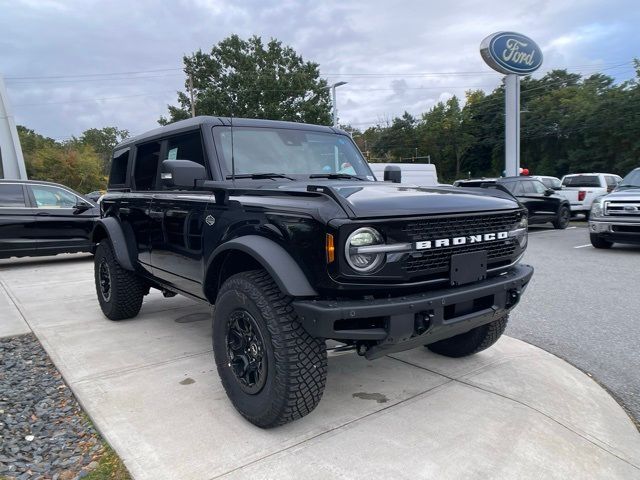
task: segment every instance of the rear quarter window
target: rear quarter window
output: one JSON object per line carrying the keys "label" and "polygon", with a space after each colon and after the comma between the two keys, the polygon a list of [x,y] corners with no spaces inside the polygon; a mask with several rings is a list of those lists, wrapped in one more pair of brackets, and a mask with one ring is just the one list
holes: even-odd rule
{"label": "rear quarter window", "polygon": [[130,149],[127,149],[114,152],[111,165],[109,181],[109,187],[117,187],[126,185],[126,180],[129,162],[129,157]]}
{"label": "rear quarter window", "polygon": [[0,207],[11,208],[22,207],[26,206],[25,198],[22,185],[18,184],[0,184]]}

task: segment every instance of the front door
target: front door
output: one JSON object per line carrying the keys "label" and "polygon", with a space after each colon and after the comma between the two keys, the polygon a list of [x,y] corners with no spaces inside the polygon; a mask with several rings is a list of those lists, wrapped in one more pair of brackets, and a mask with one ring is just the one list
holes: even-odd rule
{"label": "front door", "polygon": [[36,240],[39,255],[52,254],[60,252],[70,252],[80,250],[88,250],[91,246],[90,237],[97,212],[94,208],[82,211],[75,209],[79,201],[87,202],[65,189],[51,185],[28,184],[27,187],[30,193],[31,200],[35,206],[36,224]]}
{"label": "front door", "polygon": [[[203,230],[210,227],[206,224],[207,207],[212,196],[209,192],[202,191],[166,190],[159,183],[150,208],[151,230],[151,259],[154,275],[180,290],[201,297],[204,272],[203,257]],[[162,159],[187,160],[201,164],[209,171],[209,167],[204,152],[200,129],[167,138]]]}

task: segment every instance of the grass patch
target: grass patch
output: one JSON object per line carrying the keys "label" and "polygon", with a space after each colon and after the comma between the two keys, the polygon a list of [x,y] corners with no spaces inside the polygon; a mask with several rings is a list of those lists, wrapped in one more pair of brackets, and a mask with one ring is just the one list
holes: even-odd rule
{"label": "grass patch", "polygon": [[85,480],[130,480],[132,478],[123,463],[117,455],[106,442],[103,445],[104,450],[98,461],[98,467],[82,478]]}

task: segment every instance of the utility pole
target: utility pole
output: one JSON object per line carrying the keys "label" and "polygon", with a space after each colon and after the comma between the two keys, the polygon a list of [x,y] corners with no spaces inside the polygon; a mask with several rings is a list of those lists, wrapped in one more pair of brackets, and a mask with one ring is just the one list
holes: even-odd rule
{"label": "utility pole", "polygon": [[336,88],[343,85],[347,84],[347,82],[342,81],[340,82],[334,83],[334,84],[330,86],[324,87],[324,89],[329,88],[331,88],[332,95],[333,117],[333,126],[336,127],[338,126],[338,115],[336,97]]}
{"label": "utility pole", "polygon": [[191,73],[190,72],[188,76],[189,86],[190,97],[191,111],[191,116],[194,117],[196,116],[195,113],[194,95],[193,88],[193,78]]}

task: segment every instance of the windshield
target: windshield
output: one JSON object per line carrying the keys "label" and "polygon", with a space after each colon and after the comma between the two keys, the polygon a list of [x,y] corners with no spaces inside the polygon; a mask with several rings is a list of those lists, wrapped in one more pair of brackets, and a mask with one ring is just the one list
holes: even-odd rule
{"label": "windshield", "polygon": [[570,187],[600,187],[600,181],[598,176],[594,175],[577,175],[573,176],[569,176],[565,177],[562,182],[563,186]]}
{"label": "windshield", "polygon": [[640,169],[635,169],[623,178],[618,187],[640,187]]}
{"label": "windshield", "polygon": [[[268,173],[280,173],[303,176],[323,174],[340,174],[360,176],[364,178],[374,179],[366,162],[351,140],[343,135],[300,130],[252,127],[233,127],[233,154],[235,166],[235,174],[240,175]],[[232,169],[231,161],[232,147],[230,127],[213,127],[216,144],[222,147],[218,154],[222,157],[221,162],[225,167],[228,174]]]}

